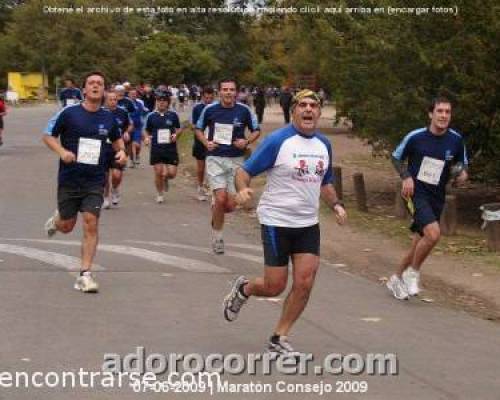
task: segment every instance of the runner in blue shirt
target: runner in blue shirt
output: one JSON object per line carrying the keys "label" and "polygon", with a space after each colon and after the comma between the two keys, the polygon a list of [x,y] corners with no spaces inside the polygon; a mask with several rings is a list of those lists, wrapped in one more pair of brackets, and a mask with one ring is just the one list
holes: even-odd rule
{"label": "runner in blue shirt", "polygon": [[177,148],[177,141],[181,134],[179,118],[176,112],[169,109],[171,99],[168,93],[164,91],[158,91],[156,94],[156,110],[147,116],[145,124],[145,145],[151,144],[150,163],[154,168],[155,178],[155,184],[157,191],[157,196],[156,201],[160,204],[164,202],[164,193],[168,187],[168,180],[176,178],[177,168],[179,160]]}
{"label": "runner in blue shirt", "polygon": [[105,81],[104,75],[99,72],[93,72],[86,75],[83,82],[85,99],[82,103],[64,108],[49,121],[43,140],[50,149],[60,156],[57,198],[59,203],[56,212],[44,225],[49,238],[58,231],[65,233],[71,232],[76,224],[78,212],[82,213],[83,224],[82,261],[80,274],[75,283],[75,289],[85,292],[97,292],[98,286],[90,271],[97,247],[98,229],[98,221],[102,204],[106,172],[106,155],[104,149],[107,139],[111,141],[116,152],[116,159],[121,165],[127,161],[123,141],[113,114],[100,106],[104,95]]}
{"label": "runner in blue shirt", "polygon": [[[106,180],[104,195],[104,200],[102,208],[107,209],[112,205],[117,207],[121,199],[119,188],[123,178],[123,174],[124,166],[119,164],[115,159],[116,153],[112,148],[112,143],[108,140],[106,144],[108,157],[107,168],[109,177]],[[118,98],[116,93],[114,90],[106,91],[105,100],[105,108],[111,112],[114,116],[120,132],[120,134],[125,143],[130,136],[133,125],[126,110],[118,106]],[[111,200],[109,197],[111,192]]]}
{"label": "runner in blue shirt", "polygon": [[[236,102],[237,85],[234,79],[224,79],[219,84],[220,101],[205,107],[196,125],[196,135],[207,149],[206,168],[207,176],[211,191],[215,200],[212,209],[212,248],[215,254],[224,254],[223,228],[225,213],[233,211],[236,205],[234,198],[235,189],[234,182],[234,176],[237,168],[243,163],[245,151],[250,144],[257,140],[260,134],[260,129],[255,116],[248,106]],[[250,135],[246,138],[245,131],[248,127]],[[208,137],[203,133],[208,127]]]}
{"label": "runner in blue shirt", "polygon": [[[204,187],[205,171],[205,163],[207,150],[201,141],[197,137],[195,132],[192,150],[192,156],[196,159],[197,171],[197,181],[198,185],[197,192],[198,200],[203,201],[207,201],[208,196]],[[192,126],[195,127],[200,116],[205,107],[213,102],[214,98],[214,90],[210,87],[204,87],[202,94],[202,102],[193,106],[191,121]]]}
{"label": "runner in blue shirt", "polygon": [[[125,96],[125,87],[122,85],[116,85],[114,88],[118,98],[118,106],[126,110],[128,114],[130,119],[135,110],[134,104],[129,98]],[[132,139],[131,134],[128,138],[124,137],[127,154],[129,158],[130,162],[130,167],[135,169],[135,164],[132,159]],[[133,121],[132,123],[132,131],[133,129]]]}
{"label": "runner in blue shirt", "polygon": [[143,119],[147,114],[149,110],[146,109],[143,102],[139,98],[138,90],[134,88],[129,91],[129,100],[133,103],[134,111],[129,115],[132,121],[134,126],[131,136],[132,147],[131,148],[132,152],[130,156],[131,167],[138,167],[140,164],[140,153],[141,149],[143,124]]}
{"label": "runner in blue shirt", "polygon": [[[449,128],[452,112],[452,106],[449,100],[443,97],[434,99],[429,109],[430,126],[415,130],[407,134],[392,154],[393,162],[402,179],[402,196],[409,203],[413,219],[411,230],[415,233],[410,250],[405,256],[398,268],[396,274],[392,275],[386,285],[396,299],[406,299],[419,293],[420,270],[423,263],[439,240],[440,236],[440,228],[439,223],[445,200],[445,187],[450,179],[455,179],[458,184],[463,184],[468,177],[467,171],[468,161],[463,138],[456,130]],[[407,159],[407,166],[403,163]]]}
{"label": "runner in blue shirt", "polygon": [[77,104],[83,100],[83,98],[80,90],[77,87],[76,89],[74,81],[71,77],[64,80],[65,87],[59,92],[59,99],[60,103],[63,108],[69,105]]}

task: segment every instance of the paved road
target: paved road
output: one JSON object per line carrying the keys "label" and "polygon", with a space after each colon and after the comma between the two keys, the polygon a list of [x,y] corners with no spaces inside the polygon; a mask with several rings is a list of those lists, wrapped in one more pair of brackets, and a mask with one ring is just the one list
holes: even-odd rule
{"label": "paved road", "polygon": [[[121,208],[104,211],[101,221],[100,247],[96,261],[101,292],[96,295],[86,295],[73,290],[74,271],[78,268],[80,229],[67,236],[59,235],[48,241],[42,230],[43,223],[55,207],[56,158],[40,142],[40,132],[55,109],[52,105],[13,109],[7,120],[5,144],[0,153],[0,399],[150,399],[166,395],[150,392],[137,394],[127,385],[123,388],[47,387],[62,380],[62,372],[101,371],[105,353],[114,353],[123,357],[143,346],[146,358],[155,353],[163,354],[260,353],[279,313],[283,299],[251,300],[234,324],[223,321],[220,304],[232,278],[240,274],[255,275],[261,271],[261,253],[254,219],[242,226],[243,217],[230,217],[226,233],[227,255],[215,256],[209,250],[209,206],[196,200],[192,179],[181,174],[172,186],[164,205],[155,204],[151,167],[126,171]],[[366,373],[315,376],[313,368],[305,375],[288,375],[281,373],[224,375],[221,380],[241,386],[227,386],[240,391],[236,393],[222,393],[215,387],[214,397],[241,399],[318,398],[318,393],[279,393],[284,388],[300,390],[306,384],[322,383],[324,388],[352,392],[328,394],[324,396],[354,399],[499,399],[500,337],[498,325],[457,312],[416,301],[396,302],[379,286],[343,271],[335,260],[324,260],[310,304],[293,333],[292,342],[298,349],[314,354],[316,366],[330,353],[366,355],[374,353],[397,354],[398,375],[371,376]],[[17,389],[9,377],[24,371],[40,379],[36,372],[44,372],[47,383],[44,388],[24,387],[22,376]],[[210,394],[174,393],[174,398],[210,398]],[[267,388],[271,393],[252,394],[243,392],[253,381],[256,389]],[[363,388],[363,381],[368,385],[367,393],[351,393]]]}

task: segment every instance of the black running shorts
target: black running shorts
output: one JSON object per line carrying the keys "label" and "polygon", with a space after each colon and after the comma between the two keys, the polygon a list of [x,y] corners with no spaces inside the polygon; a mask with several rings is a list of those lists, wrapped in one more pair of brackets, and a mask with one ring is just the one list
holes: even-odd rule
{"label": "black running shorts", "polygon": [[207,154],[207,150],[205,146],[199,141],[195,139],[192,149],[192,156],[198,160],[204,161],[206,158]]}
{"label": "black running shorts", "polygon": [[75,188],[64,186],[59,186],[57,195],[58,209],[62,220],[67,220],[76,217],[78,212],[89,212],[99,217],[101,208],[103,201],[103,186],[96,186],[88,188]]}
{"label": "black running shorts", "polygon": [[298,228],[278,227],[265,225],[261,225],[261,234],[264,252],[265,266],[288,266],[289,259],[292,254],[307,253],[320,256],[320,231],[319,224],[308,227]]}
{"label": "black running shorts", "polygon": [[164,164],[177,166],[179,162],[179,160],[178,153],[173,151],[168,151],[152,150],[150,156],[150,165],[160,164]]}

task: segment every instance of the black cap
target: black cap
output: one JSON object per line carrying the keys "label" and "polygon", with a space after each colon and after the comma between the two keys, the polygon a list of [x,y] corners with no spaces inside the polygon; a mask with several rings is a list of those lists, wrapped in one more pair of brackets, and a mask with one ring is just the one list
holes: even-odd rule
{"label": "black cap", "polygon": [[155,91],[155,97],[158,99],[165,99],[170,100],[171,95],[172,95],[170,91],[162,90],[159,90]]}

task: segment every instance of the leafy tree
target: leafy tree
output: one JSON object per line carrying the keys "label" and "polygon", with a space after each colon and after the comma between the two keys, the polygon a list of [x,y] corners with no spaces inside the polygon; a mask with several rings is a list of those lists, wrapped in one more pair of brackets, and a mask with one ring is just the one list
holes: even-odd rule
{"label": "leafy tree", "polygon": [[[29,1],[14,8],[3,39],[0,43],[0,52],[7,52],[11,55],[3,66],[4,70],[31,71],[42,71],[48,73],[51,78],[68,74],[78,77],[91,70],[100,69],[112,79],[124,78],[129,75],[129,59],[133,57],[135,46],[148,32],[148,26],[141,17],[132,15],[125,18],[121,15],[103,14],[95,15],[89,14],[81,15],[71,14],[58,15],[43,12],[43,5],[66,7],[71,6],[89,5],[83,0],[53,0],[47,4],[39,1]],[[123,2],[112,0],[106,3],[110,6],[117,5],[123,6]]]}
{"label": "leafy tree", "polygon": [[14,8],[15,7],[25,2],[23,1],[25,0],[2,0],[0,3],[0,34],[4,31],[6,24],[9,20],[11,16],[12,12]]}
{"label": "leafy tree", "polygon": [[[407,131],[428,124],[427,106],[432,98],[440,94],[448,95],[456,104],[452,125],[465,133],[468,148],[473,161],[473,176],[500,181],[500,162],[499,92],[500,24],[499,20],[500,6],[496,1],[462,0],[455,3],[446,2],[438,7],[458,7],[458,14],[432,12],[432,5],[427,14],[390,16],[386,14],[373,15],[346,12],[335,15],[308,15],[294,16],[285,22],[284,31],[291,38],[287,64],[294,73],[315,73],[320,79],[321,85],[334,93],[340,113],[352,119],[356,132],[381,150],[391,150]],[[401,1],[364,2],[364,7],[423,7],[420,1]],[[348,1],[339,2],[339,7],[355,6]],[[320,1],[307,1],[308,4],[322,5]],[[293,2],[298,8],[306,2]]]}
{"label": "leafy tree", "polygon": [[208,51],[203,49],[197,44],[192,42],[184,36],[162,32],[154,35],[145,42],[138,46],[135,53],[137,61],[137,72],[145,79],[155,83],[205,82],[213,78],[219,67],[219,63],[215,57]]}

